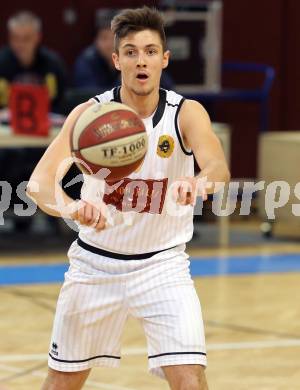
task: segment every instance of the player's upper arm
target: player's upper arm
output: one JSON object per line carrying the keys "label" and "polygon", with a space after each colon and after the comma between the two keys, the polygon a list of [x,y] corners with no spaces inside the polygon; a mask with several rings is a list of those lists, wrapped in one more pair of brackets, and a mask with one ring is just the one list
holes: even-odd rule
{"label": "player's upper arm", "polygon": [[185,100],[179,113],[179,124],[182,134],[186,146],[191,148],[199,166],[202,170],[210,161],[220,160],[226,164],[224,153],[219,140],[213,131],[212,128],[210,119],[206,111],[200,103],[192,100]]}
{"label": "player's upper arm", "polygon": [[[94,104],[89,101],[79,105],[73,109],[67,118],[61,130],[57,136],[52,142],[47,149],[39,162],[35,168],[31,176],[30,180],[33,181],[41,182],[45,179],[53,179],[56,175],[58,169],[63,160],[67,159],[71,157],[70,142],[69,140],[72,127],[81,113],[89,106],[92,104]],[[69,164],[65,164],[65,169],[62,175],[63,176],[71,165],[72,161],[70,160]]]}

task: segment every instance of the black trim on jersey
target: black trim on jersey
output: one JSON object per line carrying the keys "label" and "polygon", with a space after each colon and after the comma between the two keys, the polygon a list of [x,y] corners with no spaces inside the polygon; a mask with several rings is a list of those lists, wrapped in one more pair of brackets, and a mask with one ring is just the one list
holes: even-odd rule
{"label": "black trim on jersey", "polygon": [[[158,124],[162,117],[164,113],[166,104],[171,105],[171,104],[166,101],[166,90],[162,89],[159,89],[159,100],[157,108],[152,120],[153,124],[153,128]],[[121,93],[121,87],[119,86],[120,87],[115,87],[113,90],[113,98],[111,101],[122,103],[121,98],[120,91]]]}
{"label": "black trim on jersey", "polygon": [[162,89],[159,89],[159,100],[157,108],[155,113],[153,117],[153,128],[159,123],[164,113],[166,104],[166,90]]}
{"label": "black trim on jersey", "polygon": [[95,100],[99,103],[100,103],[100,99],[96,96],[94,96],[93,99]]}
{"label": "black trim on jersey", "polygon": [[189,156],[193,155],[193,153],[192,151],[190,152],[185,149],[180,133],[178,126],[178,116],[182,105],[185,100],[183,97],[179,103],[175,116],[175,128],[178,140],[182,150],[184,153],[185,154]]}
{"label": "black trim on jersey", "polygon": [[157,357],[173,355],[199,355],[206,356],[206,353],[200,352],[172,352],[168,353],[164,353],[150,356],[148,356],[148,359],[157,358]]}
{"label": "black trim on jersey", "polygon": [[169,103],[167,100],[166,103],[168,106],[177,107],[179,106],[179,104],[175,104]]}
{"label": "black trim on jersey", "polygon": [[120,360],[122,358],[118,356],[104,355],[95,356],[93,357],[81,360],[65,360],[59,359],[51,355],[51,353],[49,353],[49,356],[54,360],[59,362],[68,363],[81,363],[96,359],[101,358],[109,358],[116,359]]}
{"label": "black trim on jersey", "polygon": [[92,246],[83,241],[78,237],[77,242],[78,245],[84,249],[98,255],[121,260],[140,260],[147,259],[161,252],[174,248],[174,247],[152,252],[145,253],[132,255],[120,254],[121,253],[110,252],[97,247]]}
{"label": "black trim on jersey", "polygon": [[113,90],[113,97],[112,101],[119,102],[117,103],[122,103],[121,100],[120,92],[121,88],[119,85],[117,88],[116,86]]}

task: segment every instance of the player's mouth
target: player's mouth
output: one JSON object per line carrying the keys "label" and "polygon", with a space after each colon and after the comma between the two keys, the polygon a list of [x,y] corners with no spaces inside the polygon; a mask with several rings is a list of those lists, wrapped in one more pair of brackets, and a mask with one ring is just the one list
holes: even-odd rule
{"label": "player's mouth", "polygon": [[147,73],[143,72],[139,72],[136,77],[139,83],[146,83],[149,78],[149,75]]}

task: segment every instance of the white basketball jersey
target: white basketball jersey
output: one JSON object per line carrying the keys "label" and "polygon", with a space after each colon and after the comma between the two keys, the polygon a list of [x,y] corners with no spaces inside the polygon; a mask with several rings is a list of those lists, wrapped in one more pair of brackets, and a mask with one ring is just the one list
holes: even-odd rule
{"label": "white basketball jersey", "polygon": [[[185,148],[178,123],[178,113],[185,98],[172,91],[160,90],[159,103],[156,110],[152,116],[143,120],[148,136],[148,150],[145,158],[139,169],[123,180],[112,185],[106,185],[104,200],[111,212],[111,225],[99,232],[89,226],[80,226],[79,237],[88,244],[112,252],[127,254],[137,254],[158,251],[184,244],[191,239],[193,231],[193,206],[179,206],[173,201],[171,184],[180,178],[194,176],[194,164],[192,152]],[[85,175],[82,193],[82,198],[88,200],[90,195],[95,193],[101,188],[100,181],[91,176]],[[120,87],[94,97],[95,102],[100,103],[112,101],[120,101]]]}

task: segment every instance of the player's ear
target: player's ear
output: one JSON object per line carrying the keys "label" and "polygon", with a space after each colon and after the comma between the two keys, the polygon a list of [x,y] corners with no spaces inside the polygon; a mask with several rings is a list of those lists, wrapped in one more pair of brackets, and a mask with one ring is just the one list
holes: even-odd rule
{"label": "player's ear", "polygon": [[120,70],[119,58],[117,54],[118,53],[113,52],[112,55],[112,59],[114,63],[116,69],[119,70]]}
{"label": "player's ear", "polygon": [[167,68],[169,61],[170,56],[170,52],[171,51],[167,50],[163,53],[163,69]]}

